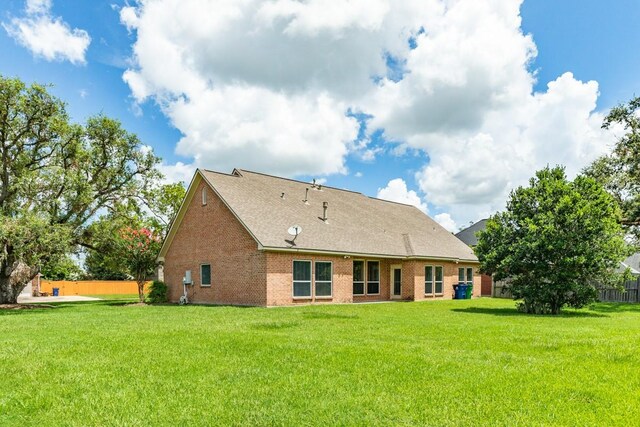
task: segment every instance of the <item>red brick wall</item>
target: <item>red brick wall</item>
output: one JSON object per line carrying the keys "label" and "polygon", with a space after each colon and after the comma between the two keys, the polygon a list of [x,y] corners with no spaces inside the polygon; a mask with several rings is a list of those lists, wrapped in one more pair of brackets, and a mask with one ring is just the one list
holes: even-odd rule
{"label": "red brick wall", "polygon": [[[343,257],[287,253],[268,252],[266,256],[267,260],[267,305],[286,305],[315,302],[320,303],[341,303],[352,302],[352,261]],[[312,260],[312,289],[314,285],[315,275],[315,261],[331,261],[333,271],[332,298],[321,297],[315,298],[312,290],[312,298],[294,299],[293,294],[293,260]]]}
{"label": "red brick wall", "polygon": [[[251,305],[266,305],[266,254],[257,250],[257,243],[213,191],[207,186],[207,204],[202,206],[201,190],[206,184],[201,181],[165,257],[164,275],[169,288],[170,301],[177,302],[183,292],[182,279],[186,270],[191,270],[194,285],[187,287],[190,301],[200,303]],[[211,287],[201,287],[200,264],[211,264]]]}
{"label": "red brick wall", "polygon": [[[480,294],[480,276],[476,274],[476,267],[471,265],[440,262],[408,261],[389,259],[363,259],[367,261],[380,261],[380,295],[374,295],[354,296],[352,277],[354,258],[345,258],[341,256],[326,256],[286,253],[267,253],[268,290],[267,295],[267,305],[287,305],[305,303],[321,303],[332,302],[336,303],[386,301],[391,300],[391,267],[398,265],[402,268],[402,300],[449,299],[453,298],[453,285],[458,283],[458,267],[474,267],[474,282],[473,295],[477,298]],[[333,297],[329,299],[323,298],[317,298],[294,299],[292,295],[293,278],[292,273],[293,260],[332,261],[333,265]],[[443,296],[427,297],[424,293],[424,265],[442,265],[444,270]],[[312,266],[312,280],[314,271]]]}
{"label": "red brick wall", "polygon": [[[414,281],[415,285],[414,290],[414,300],[439,299],[452,299],[454,294],[453,285],[458,283],[458,268],[465,267],[463,268],[471,267],[474,269],[473,288],[473,297],[480,297],[480,276],[477,271],[477,265],[449,262],[427,261],[414,261],[406,262],[413,264],[415,271]],[[425,267],[426,265],[443,266],[443,296],[426,296],[424,293]]]}

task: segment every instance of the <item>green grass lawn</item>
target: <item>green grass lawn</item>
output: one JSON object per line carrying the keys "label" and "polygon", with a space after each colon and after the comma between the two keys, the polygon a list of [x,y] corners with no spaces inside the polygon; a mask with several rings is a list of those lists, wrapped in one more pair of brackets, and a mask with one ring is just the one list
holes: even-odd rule
{"label": "green grass lawn", "polygon": [[479,300],[355,305],[305,306],[290,308],[246,308],[191,306],[125,306],[117,302],[63,303],[56,308],[0,312],[0,425],[490,425],[638,425],[640,418],[640,305],[599,304],[590,309],[568,313],[560,317],[537,317],[515,313],[512,301],[483,299]]}
{"label": "green grass lawn", "polygon": [[94,294],[85,296],[103,299],[113,301],[136,302],[139,300],[138,294]]}

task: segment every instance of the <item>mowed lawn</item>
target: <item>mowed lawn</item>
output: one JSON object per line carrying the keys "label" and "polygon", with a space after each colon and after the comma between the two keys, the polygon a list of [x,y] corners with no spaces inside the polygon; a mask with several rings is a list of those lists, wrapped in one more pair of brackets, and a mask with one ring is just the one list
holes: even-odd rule
{"label": "mowed lawn", "polygon": [[0,425],[475,425],[638,425],[640,418],[640,306],[603,304],[557,317],[521,315],[515,311],[513,301],[482,299],[465,301],[255,308],[188,306],[125,306],[117,302],[63,304],[54,309],[0,312]]}

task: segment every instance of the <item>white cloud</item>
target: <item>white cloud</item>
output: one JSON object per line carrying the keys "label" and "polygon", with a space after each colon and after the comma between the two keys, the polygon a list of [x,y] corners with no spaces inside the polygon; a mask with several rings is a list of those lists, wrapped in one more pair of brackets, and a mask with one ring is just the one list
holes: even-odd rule
{"label": "white cloud", "polygon": [[571,177],[598,155],[607,151],[611,139],[599,128],[603,117],[595,111],[598,94],[598,82],[580,82],[569,72],[549,83],[547,91],[534,93],[535,78],[529,67],[537,52],[533,39],[521,32],[519,12],[520,1],[501,1],[479,2],[462,0],[448,3],[449,7],[438,20],[416,39],[417,47],[406,56],[406,68],[411,71],[399,82],[383,80],[379,90],[372,93],[369,102],[372,126],[383,128],[388,137],[403,141],[407,146],[427,151],[430,160],[417,175],[420,187],[429,201],[448,210],[462,222],[502,209],[509,191],[516,186],[525,184],[535,171],[547,165],[564,164]]}
{"label": "white cloud", "polygon": [[27,14],[44,14],[48,13],[52,6],[52,0],[27,0],[25,10]]}
{"label": "white cloud", "polygon": [[420,188],[434,204],[449,207],[450,211],[464,220],[476,220],[480,211],[486,215],[502,208],[510,190],[519,185],[524,185],[534,172],[548,165],[565,164],[569,176],[575,176],[583,166],[607,150],[611,137],[601,130],[602,116],[593,112],[597,95],[597,82],[583,83],[575,80],[571,74],[567,73],[550,83],[547,92],[535,94],[522,99],[522,104],[506,110],[489,112],[483,124],[475,133],[450,139],[446,144],[434,143],[429,151],[432,161],[417,174]]}
{"label": "white cloud", "polygon": [[168,118],[184,135],[177,148],[178,154],[193,157],[195,165],[227,170],[236,165],[285,175],[346,173],[346,156],[353,151],[372,161],[377,152],[363,144],[354,144],[360,126],[356,119],[346,115],[352,105],[375,86],[371,77],[386,74],[385,52],[401,55],[408,50],[407,40],[411,29],[420,27],[413,15],[441,7],[438,1],[417,1],[393,7],[389,0],[361,0],[344,3],[322,0],[311,0],[305,3],[277,0],[272,2],[224,0],[205,2],[197,0],[160,0],[152,2],[139,2],[136,7],[123,7],[120,13],[121,22],[138,37],[133,47],[133,65],[123,76],[138,103],[151,98],[160,104]]}
{"label": "white cloud", "polygon": [[406,183],[402,178],[397,178],[388,182],[387,186],[383,188],[378,188],[377,197],[381,199],[412,205],[416,207],[425,213],[428,212],[427,204],[422,200],[414,190],[408,190]]}
{"label": "white cloud", "polygon": [[128,31],[132,31],[133,29],[137,28],[138,24],[138,17],[136,12],[136,8],[131,6],[125,6],[120,9],[120,18],[121,22],[125,25]]}
{"label": "white cloud", "polygon": [[52,0],[27,0],[25,8],[25,16],[19,18],[13,17],[8,24],[3,21],[2,25],[9,35],[20,44],[30,50],[34,56],[41,57],[48,61],[62,61],[67,60],[74,64],[82,64],[86,62],[85,55],[91,39],[88,33],[84,30],[70,27],[61,17],[55,17],[51,15]]}
{"label": "white cloud", "polygon": [[[602,116],[595,111],[598,83],[577,81],[571,73],[562,74],[541,93],[534,93],[535,75],[530,69],[538,51],[532,36],[522,33],[519,9],[523,0],[407,0],[400,2],[389,0],[309,0],[303,3],[289,0],[148,0],[120,9],[121,22],[136,36],[131,67],[123,75],[137,101],[154,100],[183,135],[175,151],[193,160],[193,166],[229,170],[236,166],[285,175],[346,173],[346,156],[373,161],[382,150],[402,157],[423,150],[429,157],[416,176],[421,194],[407,190],[405,182],[392,181],[381,192],[396,192],[420,205],[426,199],[449,214],[441,217],[443,223],[467,223],[502,207],[510,189],[525,182],[538,169],[546,165],[565,164],[571,176],[606,149],[610,140],[600,128]],[[347,111],[371,115],[365,137],[355,143],[360,125]],[[386,139],[395,142],[391,147],[370,146],[371,133],[382,128]],[[399,81],[387,68],[389,56],[406,72]],[[408,38],[413,37],[415,50],[410,48]]]}
{"label": "white cloud", "polygon": [[264,170],[283,175],[342,173],[347,172],[343,161],[347,153],[347,143],[357,137],[358,127],[356,120],[344,115],[345,107],[331,97],[321,94],[316,97],[306,96],[289,96],[259,87],[228,86],[217,90],[204,90],[187,100],[178,100],[165,107],[175,126],[185,134],[178,144],[176,153],[186,156],[192,156],[196,164],[224,170],[240,167],[256,170]]}
{"label": "white cloud", "polygon": [[457,226],[455,222],[448,213],[441,213],[436,215],[435,214],[434,218],[438,223],[446,229],[451,232],[456,232],[457,230]]}
{"label": "white cloud", "polygon": [[194,174],[196,169],[193,165],[182,163],[184,162],[178,162],[175,164],[168,164],[162,163],[159,167],[160,172],[164,175],[164,181],[167,183],[175,183],[182,182],[186,185],[189,185]]}

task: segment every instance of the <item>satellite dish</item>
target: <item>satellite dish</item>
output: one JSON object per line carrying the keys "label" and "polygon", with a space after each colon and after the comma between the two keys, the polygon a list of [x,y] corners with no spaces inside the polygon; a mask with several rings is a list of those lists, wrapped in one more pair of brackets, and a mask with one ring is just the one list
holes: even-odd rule
{"label": "satellite dish", "polygon": [[293,236],[294,236],[294,238],[302,232],[302,230],[301,226],[297,225],[294,225],[288,229],[288,233]]}

